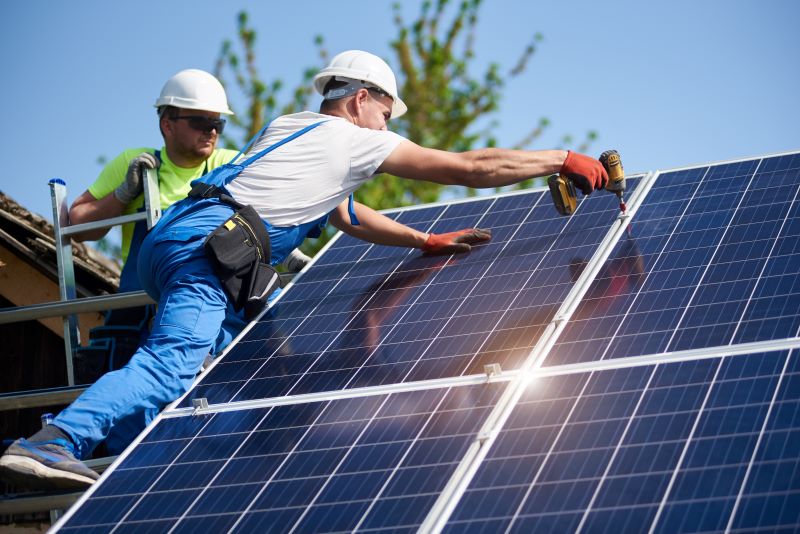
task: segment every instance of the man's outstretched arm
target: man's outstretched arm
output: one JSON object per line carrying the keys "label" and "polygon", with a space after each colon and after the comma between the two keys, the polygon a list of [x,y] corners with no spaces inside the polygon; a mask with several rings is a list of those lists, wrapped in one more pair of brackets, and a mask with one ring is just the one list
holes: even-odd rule
{"label": "man's outstretched arm", "polygon": [[471,245],[487,241],[491,238],[491,233],[487,230],[469,228],[453,232],[441,234],[427,233],[419,231],[393,220],[358,202],[354,203],[355,212],[360,224],[356,225],[351,224],[348,209],[348,201],[343,201],[331,215],[331,224],[340,230],[352,236],[372,243],[393,246],[401,246],[421,249],[427,254],[435,255],[440,254],[448,254],[470,251]]}
{"label": "man's outstretched arm", "polygon": [[545,176],[561,172],[569,176],[584,193],[589,194],[592,190],[604,188],[609,177],[599,160],[567,150],[540,150],[536,151],[489,148],[460,152],[451,152],[422,147],[406,139],[383,162],[378,171],[410,179],[429,181],[447,185],[459,185],[476,188],[500,187],[517,183],[530,178]]}

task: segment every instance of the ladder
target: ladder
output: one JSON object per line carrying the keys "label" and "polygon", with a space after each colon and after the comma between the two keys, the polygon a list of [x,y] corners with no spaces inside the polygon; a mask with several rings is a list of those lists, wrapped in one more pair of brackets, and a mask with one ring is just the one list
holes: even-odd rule
{"label": "ladder", "polygon": [[[77,313],[108,310],[149,304],[154,301],[143,291],[122,293],[84,298],[76,298],[76,285],[71,240],[71,236],[89,230],[111,227],[142,220],[146,221],[148,229],[155,225],[161,214],[157,171],[147,168],[143,185],[145,211],[82,224],[70,225],[66,185],[62,179],[54,178],[49,181],[53,214],[53,221],[59,289],[59,301],[16,308],[0,312],[0,323],[10,323],[50,317],[62,316],[67,376],[68,386],[75,386],[73,363],[73,356],[80,344]],[[14,401],[10,397],[4,396],[6,401]],[[5,408],[0,402],[0,410]]]}

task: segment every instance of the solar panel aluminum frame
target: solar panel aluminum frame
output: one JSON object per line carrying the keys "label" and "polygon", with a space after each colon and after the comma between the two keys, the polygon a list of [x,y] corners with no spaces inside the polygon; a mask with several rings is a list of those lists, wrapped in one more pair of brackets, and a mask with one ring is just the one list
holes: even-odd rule
{"label": "solar panel aluminum frame", "polygon": [[259,399],[210,404],[194,408],[180,408],[163,413],[164,418],[169,418],[198,415],[205,415],[224,412],[289,405],[331,401],[379,395],[463,386],[504,382],[508,382],[520,376],[520,370],[510,370],[494,374],[489,372],[462,376],[356,388]]}
{"label": "solar panel aluminum frame", "polygon": [[676,167],[672,167],[664,169],[659,169],[655,171],[656,175],[696,169],[707,167],[712,167],[745,162],[760,159],[765,159],[800,154],[800,148],[777,152],[773,152],[759,155],[755,155],[722,160],[692,164]]}
{"label": "solar panel aluminum frame", "polygon": [[[793,337],[784,339],[752,342],[737,344],[690,349],[686,350],[610,359],[557,365],[537,368],[524,375],[528,382],[541,378],[599,371],[613,370],[661,364],[677,363],[738,356],[755,353],[800,349],[800,337]],[[516,375],[523,375],[518,370]]]}

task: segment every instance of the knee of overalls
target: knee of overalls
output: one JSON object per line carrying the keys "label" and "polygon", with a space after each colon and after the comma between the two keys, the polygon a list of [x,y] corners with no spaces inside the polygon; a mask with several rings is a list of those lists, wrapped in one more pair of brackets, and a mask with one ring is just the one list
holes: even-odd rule
{"label": "knee of overalls", "polygon": [[144,344],[131,361],[131,365],[143,372],[153,374],[155,379],[167,387],[181,389],[177,383],[192,379],[199,370],[207,355],[211,352],[227,314],[228,300],[208,261],[201,258],[183,264],[176,269],[161,291],[158,308],[150,334]]}

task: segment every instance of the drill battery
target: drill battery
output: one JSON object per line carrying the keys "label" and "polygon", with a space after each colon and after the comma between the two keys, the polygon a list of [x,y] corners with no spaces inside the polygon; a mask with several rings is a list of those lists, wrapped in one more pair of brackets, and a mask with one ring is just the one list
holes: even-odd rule
{"label": "drill battery", "polygon": [[577,204],[576,190],[574,184],[565,175],[557,174],[549,177],[547,181],[553,201],[555,207],[559,214],[567,216],[572,214],[576,210]]}

